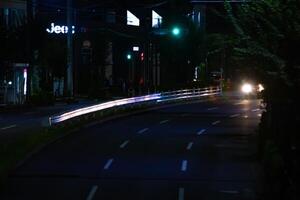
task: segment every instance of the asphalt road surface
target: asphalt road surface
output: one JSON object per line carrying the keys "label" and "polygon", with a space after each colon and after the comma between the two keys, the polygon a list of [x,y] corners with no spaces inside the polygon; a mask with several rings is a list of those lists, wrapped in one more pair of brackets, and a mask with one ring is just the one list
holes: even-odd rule
{"label": "asphalt road surface", "polygon": [[184,105],[164,108],[107,122],[82,129],[53,144],[48,146],[31,158],[11,174],[7,186],[0,199],[14,199],[31,200],[36,199],[67,200],[120,200],[124,199],[137,200],[212,200],[216,199],[225,200],[247,200],[258,199],[261,191],[260,168],[255,156],[256,150],[256,133],[261,113],[258,100],[244,100],[233,98],[213,98],[209,101],[191,103]]}

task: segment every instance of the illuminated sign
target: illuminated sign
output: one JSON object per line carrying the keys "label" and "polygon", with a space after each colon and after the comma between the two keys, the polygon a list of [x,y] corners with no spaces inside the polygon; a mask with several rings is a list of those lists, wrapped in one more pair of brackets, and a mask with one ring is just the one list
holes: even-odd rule
{"label": "illuminated sign", "polygon": [[127,9],[127,25],[138,26],[140,25],[140,20],[133,14],[129,11]]}
{"label": "illuminated sign", "polygon": [[152,27],[156,28],[160,27],[160,26],[162,22],[162,17],[157,13],[153,10],[152,11]]}
{"label": "illuminated sign", "polygon": [[[68,26],[62,26],[56,25],[53,23],[51,23],[51,27],[46,29],[47,32],[51,34],[53,33],[58,34],[67,34],[69,30]],[[71,29],[73,35],[75,32],[75,26],[71,26]]]}

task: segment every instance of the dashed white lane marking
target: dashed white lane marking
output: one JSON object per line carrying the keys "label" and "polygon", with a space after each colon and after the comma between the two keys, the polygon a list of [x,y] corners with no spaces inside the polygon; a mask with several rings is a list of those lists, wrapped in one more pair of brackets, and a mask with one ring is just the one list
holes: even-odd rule
{"label": "dashed white lane marking", "polygon": [[190,150],[192,148],[193,144],[193,142],[189,142],[189,143],[186,148],[188,150]]}
{"label": "dashed white lane marking", "polygon": [[256,112],[260,111],[260,109],[252,109],[252,112]]}
{"label": "dashed white lane marking", "polygon": [[98,189],[98,186],[96,185],[94,185],[91,189],[86,199],[87,200],[92,200],[94,198],[95,194]]}
{"label": "dashed white lane marking", "polygon": [[212,125],[216,125],[220,123],[221,121],[218,120],[214,122],[213,121]]}
{"label": "dashed white lane marking", "polygon": [[164,120],[159,122],[161,123],[159,124],[163,124],[169,122],[171,120]]}
{"label": "dashed white lane marking", "polygon": [[14,125],[6,126],[7,127],[2,127],[1,130],[5,130],[16,127],[17,125],[15,123]]}
{"label": "dashed white lane marking", "polygon": [[212,107],[210,108],[206,109],[209,111],[210,111],[218,109],[218,107]]}
{"label": "dashed white lane marking", "polygon": [[198,130],[197,135],[199,135],[203,134],[206,130],[207,129],[203,129],[199,131]]}
{"label": "dashed white lane marking", "polygon": [[222,193],[233,194],[239,194],[239,192],[234,190],[222,190],[218,192]]}
{"label": "dashed white lane marking", "polygon": [[181,171],[186,171],[187,167],[187,160],[183,160],[182,163],[181,167]]}
{"label": "dashed white lane marking", "polygon": [[234,105],[241,105],[245,103],[242,102],[238,102],[240,103],[234,103]]}
{"label": "dashed white lane marking", "polygon": [[145,128],[138,131],[139,135],[140,134],[145,132],[149,130],[149,128]]}
{"label": "dashed white lane marking", "polygon": [[120,148],[124,148],[129,142],[129,140],[127,140],[123,142],[120,146]]}
{"label": "dashed white lane marking", "polygon": [[234,114],[229,116],[231,117],[229,118],[234,118],[240,116],[240,114]]}
{"label": "dashed white lane marking", "polygon": [[182,188],[179,188],[178,195],[178,200],[184,200],[184,188],[180,187]]}
{"label": "dashed white lane marking", "polygon": [[103,169],[106,170],[108,170],[109,169],[111,165],[114,160],[115,159],[109,159],[106,163]]}

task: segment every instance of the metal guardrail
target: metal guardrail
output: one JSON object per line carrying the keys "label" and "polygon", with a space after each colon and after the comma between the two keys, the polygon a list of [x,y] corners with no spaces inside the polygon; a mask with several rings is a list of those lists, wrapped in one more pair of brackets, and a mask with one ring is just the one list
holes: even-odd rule
{"label": "metal guardrail", "polygon": [[218,87],[206,87],[208,88],[189,89],[173,91],[168,92],[158,93],[142,96],[115,100],[103,103],[78,109],[72,111],[66,112],[62,114],[49,117],[49,126],[63,122],[67,120],[88,114],[93,113],[107,109],[118,107],[131,104],[137,104],[145,102],[154,102],[156,103],[170,101],[185,99],[189,99],[194,98],[214,95],[218,95],[222,93],[221,89]]}

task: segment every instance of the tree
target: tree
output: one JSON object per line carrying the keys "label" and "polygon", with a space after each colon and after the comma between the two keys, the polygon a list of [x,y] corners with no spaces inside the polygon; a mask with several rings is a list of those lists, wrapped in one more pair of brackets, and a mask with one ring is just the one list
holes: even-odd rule
{"label": "tree", "polygon": [[[231,23],[237,39],[234,45],[233,56],[241,61],[247,62],[252,66],[252,70],[256,71],[266,86],[264,94],[264,100],[267,106],[261,120],[259,139],[259,149],[262,154],[268,170],[266,170],[266,175],[269,179],[269,188],[277,184],[278,190],[269,189],[273,199],[288,199],[296,193],[290,192],[291,185],[297,185],[296,180],[293,175],[299,173],[299,156],[295,149],[298,149],[300,144],[299,129],[296,125],[300,109],[299,105],[300,77],[300,58],[298,49],[300,45],[300,4],[298,0],[262,0],[260,1],[252,1],[239,5],[235,10],[227,0],[224,5],[227,12],[227,18]],[[283,164],[277,161],[279,157],[283,160]]]}
{"label": "tree", "polygon": [[232,7],[228,1],[225,2],[225,8],[228,14],[227,16],[233,27],[238,40],[234,49],[235,56],[245,60],[254,59],[258,66],[255,68],[265,75],[270,74],[275,74],[285,83],[290,86],[295,86],[299,84],[294,72],[298,69],[300,62],[299,56],[297,55],[296,51],[300,43],[300,12],[299,14],[300,5],[297,0],[265,0],[261,1],[253,1],[241,4],[234,13]]}

